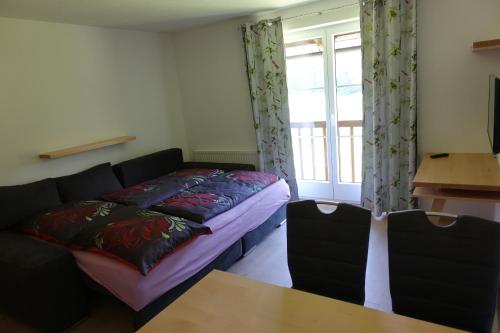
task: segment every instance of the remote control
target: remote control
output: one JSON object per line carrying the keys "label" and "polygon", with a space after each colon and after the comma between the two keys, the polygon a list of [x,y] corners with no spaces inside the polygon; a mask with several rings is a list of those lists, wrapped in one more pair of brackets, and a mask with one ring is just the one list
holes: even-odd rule
{"label": "remote control", "polygon": [[434,159],[439,158],[447,157],[450,155],[447,153],[440,153],[436,154],[430,155],[430,158]]}

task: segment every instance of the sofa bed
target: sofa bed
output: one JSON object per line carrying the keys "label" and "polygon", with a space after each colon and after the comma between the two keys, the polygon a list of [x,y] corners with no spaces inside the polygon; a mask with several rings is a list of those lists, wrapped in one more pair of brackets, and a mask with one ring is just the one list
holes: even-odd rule
{"label": "sofa bed", "polygon": [[289,188],[285,182],[273,175],[255,171],[255,166],[244,164],[184,162],[181,149],[172,148],[112,165],[105,163],[76,174],[15,186],[0,186],[0,210],[4,213],[0,223],[0,273],[1,308],[43,331],[58,332],[68,329],[84,317],[88,311],[87,297],[90,290],[112,295],[134,310],[134,325],[139,328],[214,268],[225,270],[256,246],[262,239],[285,219],[285,207],[290,197]]}

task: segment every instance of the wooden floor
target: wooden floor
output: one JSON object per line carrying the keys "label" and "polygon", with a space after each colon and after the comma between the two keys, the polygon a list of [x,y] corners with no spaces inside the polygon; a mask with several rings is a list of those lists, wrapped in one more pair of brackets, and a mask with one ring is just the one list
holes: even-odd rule
{"label": "wooden floor", "polygon": [[[287,266],[286,253],[286,224],[271,234],[253,251],[230,268],[229,272],[249,277],[269,283],[287,287],[291,287],[291,281]],[[372,221],[366,279],[366,299],[365,306],[385,311],[391,311],[391,301],[389,292],[387,246],[387,225],[385,221]],[[97,296],[92,300],[91,315],[72,330],[72,332],[82,333],[133,332],[131,311],[120,302],[108,297]],[[5,315],[0,312],[0,332],[30,333],[36,332],[15,320]],[[498,332],[498,320],[496,320],[493,332]]]}

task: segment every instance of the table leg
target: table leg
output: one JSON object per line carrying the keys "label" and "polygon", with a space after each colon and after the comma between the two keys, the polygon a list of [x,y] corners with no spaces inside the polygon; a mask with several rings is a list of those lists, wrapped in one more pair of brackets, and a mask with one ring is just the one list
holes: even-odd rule
{"label": "table leg", "polygon": [[445,199],[433,199],[431,207],[431,211],[436,212],[442,212],[444,207],[444,205],[446,201]]}
{"label": "table leg", "polygon": [[[446,201],[445,199],[433,199],[431,207],[431,211],[434,212],[442,212]],[[445,225],[447,224],[445,220],[441,217],[437,216],[432,216],[428,218],[430,219],[429,220],[435,224],[440,225]]]}

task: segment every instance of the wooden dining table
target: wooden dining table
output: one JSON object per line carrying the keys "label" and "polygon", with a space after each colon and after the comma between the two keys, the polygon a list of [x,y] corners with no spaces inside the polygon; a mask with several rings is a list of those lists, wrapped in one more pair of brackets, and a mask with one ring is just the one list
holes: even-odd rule
{"label": "wooden dining table", "polygon": [[349,333],[353,332],[388,333],[392,332],[397,333],[413,332],[440,333],[463,332],[459,330],[407,317],[304,292],[288,288],[272,285],[222,271],[214,270],[196,284],[138,331],[140,333],[180,332],[187,333],[194,332],[219,333],[234,332],[238,333],[281,332],[285,333],[306,332],[332,332]]}

